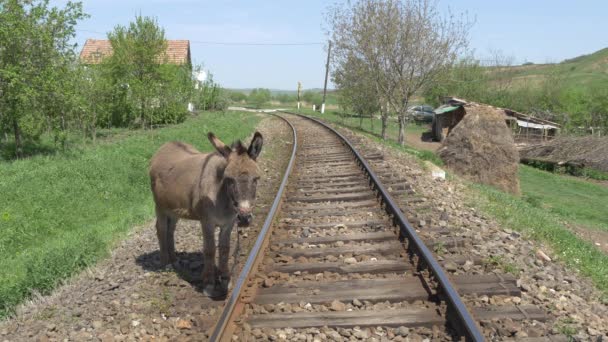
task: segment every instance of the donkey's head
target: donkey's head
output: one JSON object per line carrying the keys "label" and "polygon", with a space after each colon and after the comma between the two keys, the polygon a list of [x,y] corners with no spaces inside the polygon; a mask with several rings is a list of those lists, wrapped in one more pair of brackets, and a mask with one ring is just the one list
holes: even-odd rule
{"label": "donkey's head", "polygon": [[228,197],[237,213],[238,223],[245,226],[249,225],[252,220],[252,210],[256,195],[256,189],[259,176],[256,160],[261,151],[263,143],[263,136],[257,131],[247,149],[239,140],[230,146],[226,145],[210,132],[208,138],[217,151],[227,160],[227,165],[224,172],[224,180],[228,193]]}

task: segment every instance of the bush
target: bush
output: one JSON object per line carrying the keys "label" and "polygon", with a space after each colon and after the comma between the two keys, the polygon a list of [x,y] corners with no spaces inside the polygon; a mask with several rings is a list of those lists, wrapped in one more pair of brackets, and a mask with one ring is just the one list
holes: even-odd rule
{"label": "bush", "polygon": [[271,99],[271,93],[269,89],[259,88],[257,88],[252,90],[248,97],[248,103],[252,105],[256,108],[261,108],[268,103]]}
{"label": "bush", "polygon": [[303,94],[302,98],[304,101],[311,105],[315,105],[317,109],[318,110],[319,110],[322,104],[323,98],[321,93],[311,91],[307,91]]}

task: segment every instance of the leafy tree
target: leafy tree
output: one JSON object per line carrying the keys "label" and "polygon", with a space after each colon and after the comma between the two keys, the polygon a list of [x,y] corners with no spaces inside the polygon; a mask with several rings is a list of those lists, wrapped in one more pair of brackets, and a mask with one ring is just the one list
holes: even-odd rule
{"label": "leafy tree", "polygon": [[246,101],[247,101],[247,96],[245,93],[238,91],[227,91],[227,95],[228,97],[232,102],[239,103]]}
{"label": "leafy tree", "polygon": [[156,124],[175,123],[185,120],[187,104],[193,93],[193,85],[191,77],[191,65],[183,65],[179,66],[168,64],[165,55],[167,44],[164,31],[153,18],[140,16],[136,16],[135,21],[130,23],[128,27],[118,25],[108,35],[114,53],[102,63],[102,68],[107,69],[111,82],[115,104],[113,110],[112,121],[113,125],[139,124],[142,128]]}
{"label": "leafy tree", "polygon": [[153,18],[140,16],[136,16],[135,21],[130,23],[129,28],[118,25],[108,35],[114,53],[108,59],[108,64],[112,70],[115,82],[119,92],[123,91],[123,85],[127,84],[134,100],[133,107],[137,109],[139,115],[138,119],[142,127],[146,127],[146,122],[150,124],[153,120],[152,115],[152,100],[158,97],[163,79],[160,65],[165,62],[162,58],[167,47],[164,31]]}
{"label": "leafy tree", "polygon": [[322,102],[322,96],[320,93],[312,91],[305,91],[303,95],[302,94],[302,99],[306,102],[310,104],[315,104],[316,108],[320,109]]}
{"label": "leafy tree", "polygon": [[261,108],[271,100],[271,93],[269,89],[261,88],[256,88],[252,90],[248,96],[248,102],[254,106],[256,108]]}
{"label": "leafy tree", "polygon": [[333,62],[334,70],[349,63],[349,58],[356,57],[373,77],[374,85],[381,95],[381,99],[389,104],[391,109],[398,115],[399,133],[398,143],[403,145],[405,136],[406,112],[412,96],[429,84],[436,82],[443,73],[447,71],[458,55],[467,46],[467,37],[470,24],[462,18],[442,15],[432,0],[360,0],[339,5],[330,10],[328,17],[331,38],[335,45]]}
{"label": "leafy tree", "polygon": [[297,101],[297,96],[293,95],[290,95],[286,93],[281,93],[274,96],[274,98],[275,100],[283,104],[288,103],[293,103]]}
{"label": "leafy tree", "polygon": [[[369,74],[367,69],[362,61],[354,56],[352,56],[346,60],[346,63],[338,65],[338,69],[333,71],[333,82],[340,90],[340,103],[342,107],[352,111],[360,117],[360,127],[362,124],[363,117],[368,116],[371,120],[373,125],[373,115],[380,110],[379,96],[373,80]],[[386,135],[386,118],[382,116],[383,120],[382,131],[382,138],[384,139]]]}
{"label": "leafy tree", "polygon": [[[70,43],[75,34],[74,28],[77,22],[86,17],[80,2],[68,2],[64,8],[50,7],[48,0],[33,0],[29,1],[11,0],[0,0],[0,83],[0,124],[3,131],[10,130],[14,136],[15,146],[15,155],[20,158],[23,154],[23,138],[36,138],[43,132],[48,120],[53,119],[54,115],[45,116],[45,109],[53,113],[70,103],[69,94],[63,95],[64,82],[70,78],[69,66],[74,60],[74,44]],[[45,101],[49,99],[57,100],[52,104]]]}
{"label": "leafy tree", "polygon": [[[198,81],[194,94],[194,102],[195,108],[203,110],[218,110],[222,111],[227,109],[228,105],[229,97],[225,90],[221,88],[219,84],[215,82],[212,74],[208,72],[204,81]],[[201,66],[197,66],[195,74],[198,74],[202,68]]]}
{"label": "leafy tree", "polygon": [[77,70],[78,73],[76,78],[78,87],[78,92],[77,119],[84,137],[90,137],[95,143],[97,132],[97,126],[100,124],[107,126],[111,124],[110,111],[110,105],[112,102],[112,96],[111,85],[108,77],[104,73],[105,70],[101,68],[80,66]]}

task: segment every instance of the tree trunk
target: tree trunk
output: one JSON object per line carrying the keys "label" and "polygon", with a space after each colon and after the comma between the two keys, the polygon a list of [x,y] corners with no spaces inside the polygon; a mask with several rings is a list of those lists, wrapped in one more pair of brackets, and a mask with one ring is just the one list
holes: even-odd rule
{"label": "tree trunk", "polygon": [[405,128],[406,124],[405,119],[405,115],[401,114],[398,116],[399,126],[398,144],[401,146],[405,145],[404,144],[405,138]]}
{"label": "tree trunk", "polygon": [[386,140],[386,133],[388,118],[388,114],[386,113],[382,113],[381,118],[381,138],[384,140]]}
{"label": "tree trunk", "polygon": [[17,118],[13,119],[13,126],[15,141],[15,145],[16,149],[15,150],[15,154],[17,158],[21,158],[23,154],[22,147],[21,137],[21,133],[18,125]]}
{"label": "tree trunk", "polygon": [[145,100],[143,97],[140,99],[141,109],[141,123],[142,127],[140,128],[144,129],[146,128],[145,123],[146,122],[145,115]]}
{"label": "tree trunk", "polygon": [[363,116],[363,114],[359,114],[359,128],[362,128]]}
{"label": "tree trunk", "polygon": [[373,122],[374,116],[372,113],[370,116],[370,118],[371,132],[374,133],[374,126]]}
{"label": "tree trunk", "polygon": [[96,111],[94,111],[93,115],[92,126],[92,130],[91,128],[92,134],[92,139],[94,145],[96,142],[96,121],[97,115]]}

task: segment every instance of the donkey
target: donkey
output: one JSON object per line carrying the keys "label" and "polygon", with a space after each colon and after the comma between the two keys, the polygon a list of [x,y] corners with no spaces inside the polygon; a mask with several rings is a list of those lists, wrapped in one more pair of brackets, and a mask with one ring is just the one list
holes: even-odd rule
{"label": "donkey", "polygon": [[[207,136],[216,151],[206,154],[197,151],[193,146],[180,142],[170,142],[163,145],[151,159],[149,172],[151,180],[151,187],[155,203],[157,236],[159,243],[161,264],[166,265],[176,261],[174,234],[176,224],[180,218],[200,221],[202,225],[204,262],[202,278],[203,284],[203,292],[210,297],[221,297],[226,294],[230,277],[228,265],[230,246],[230,235],[236,220],[240,226],[248,226],[252,220],[252,208],[254,203],[259,175],[256,160],[262,149],[263,136],[257,131],[247,149],[239,140],[228,147],[211,132]],[[220,226],[219,245],[219,263],[216,271],[215,262],[216,247],[214,233],[216,226]]]}

